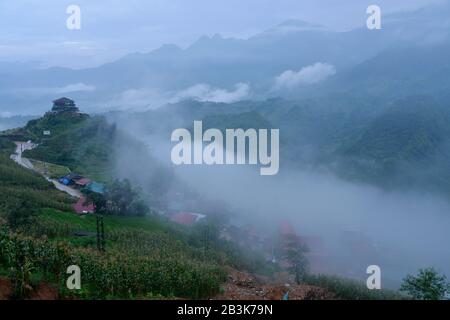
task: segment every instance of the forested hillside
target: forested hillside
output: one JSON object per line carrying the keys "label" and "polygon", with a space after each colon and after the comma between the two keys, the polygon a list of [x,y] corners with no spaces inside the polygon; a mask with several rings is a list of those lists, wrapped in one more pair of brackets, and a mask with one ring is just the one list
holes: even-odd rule
{"label": "forested hillside", "polygon": [[443,172],[448,172],[449,155],[450,111],[448,104],[426,95],[410,96],[391,101],[381,99],[353,96],[333,95],[315,99],[294,100],[272,99],[261,101],[243,101],[231,104],[187,101],[140,113],[111,113],[107,117],[119,127],[132,125],[139,133],[137,139],[145,140],[157,136],[161,139],[167,139],[171,131],[179,127],[191,128],[194,120],[203,120],[205,128],[213,127],[223,130],[230,128],[280,128],[280,156],[285,164],[282,169],[313,167],[320,169],[330,170],[345,179],[359,181],[384,187],[424,189],[443,194],[449,195],[450,181]]}

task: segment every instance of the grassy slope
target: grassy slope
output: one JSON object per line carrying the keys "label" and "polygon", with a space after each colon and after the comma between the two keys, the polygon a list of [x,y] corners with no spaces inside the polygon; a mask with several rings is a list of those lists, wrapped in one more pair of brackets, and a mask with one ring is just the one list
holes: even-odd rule
{"label": "grassy slope", "polygon": [[[166,231],[168,226],[159,219],[152,217],[129,217],[107,216],[104,218],[105,232],[121,230],[142,230],[148,232]],[[67,225],[74,229],[82,231],[95,232],[96,230],[96,218],[92,215],[85,215],[81,216],[72,213],[50,208],[46,208],[41,211],[40,218],[42,221],[61,226]]]}
{"label": "grassy slope", "polygon": [[66,175],[70,173],[72,171],[67,167],[63,166],[32,159],[30,160],[36,170],[40,172],[41,174],[45,174],[49,176],[50,178],[55,179],[59,178]]}
{"label": "grassy slope", "polygon": [[[70,168],[72,171],[89,176],[94,179],[102,181],[108,180],[111,171],[109,155],[112,153],[111,141],[113,141],[116,133],[115,127],[110,125],[101,117],[90,117],[86,115],[75,116],[67,115],[56,115],[48,114],[42,118],[36,120],[30,121],[25,128],[27,132],[35,138],[33,140],[41,143],[36,149],[24,152],[24,155],[29,158],[52,163]],[[44,129],[51,130],[52,136],[43,138],[42,133]]]}
{"label": "grassy slope", "polygon": [[54,186],[37,174],[23,168],[9,159],[9,155],[14,151],[14,144],[10,141],[0,137],[0,212],[5,212],[8,205],[16,201],[20,201],[27,200],[32,202],[38,208],[49,207],[62,210],[71,211],[71,204],[73,201],[70,197],[54,189]]}

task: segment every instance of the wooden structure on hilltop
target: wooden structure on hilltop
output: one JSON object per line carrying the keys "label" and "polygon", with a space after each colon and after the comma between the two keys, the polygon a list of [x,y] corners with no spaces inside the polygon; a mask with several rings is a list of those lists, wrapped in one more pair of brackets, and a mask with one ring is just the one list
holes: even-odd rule
{"label": "wooden structure on hilltop", "polygon": [[76,106],[74,101],[68,98],[64,97],[63,97],[53,101],[53,105],[52,112],[57,113],[68,112],[73,113],[77,113],[80,111],[79,110]]}

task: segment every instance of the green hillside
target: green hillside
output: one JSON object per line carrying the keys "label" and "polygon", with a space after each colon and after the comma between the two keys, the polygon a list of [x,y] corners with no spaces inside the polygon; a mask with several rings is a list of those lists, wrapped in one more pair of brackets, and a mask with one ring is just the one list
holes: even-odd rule
{"label": "green hillside", "polygon": [[385,113],[379,117],[365,130],[357,141],[345,151],[349,155],[380,161],[399,160],[403,160],[414,161],[439,154],[440,145],[447,136],[448,131],[447,127],[448,121],[445,114],[437,107],[435,102],[430,99],[426,99],[422,97],[401,100]]}
{"label": "green hillside", "polygon": [[448,93],[448,89],[450,85],[448,74],[450,67],[448,60],[450,52],[450,45],[448,41],[437,42],[429,46],[415,45],[400,46],[382,52],[358,65],[340,74],[319,88],[326,92],[332,91],[353,92],[372,97],[382,97],[388,100],[418,94],[424,94],[432,96],[443,102]]}
{"label": "green hillside", "polygon": [[274,127],[273,125],[258,113],[254,111],[242,113],[237,114],[233,114],[213,115],[205,117],[202,121],[204,130],[208,128],[216,128],[220,130],[224,131],[229,128],[233,129],[237,128],[241,128],[245,130],[250,128],[259,129],[269,129]]}
{"label": "green hillside", "polygon": [[9,158],[10,154],[14,151],[15,147],[13,143],[7,139],[0,137],[0,212],[5,213],[12,208],[20,206],[21,202],[25,200],[29,202],[32,207],[41,208],[47,207],[62,210],[71,211],[71,203],[74,201],[64,194],[55,190],[53,184],[47,181],[37,174],[23,168],[15,163]]}
{"label": "green hillside", "polygon": [[[40,145],[36,148],[25,152],[24,156],[37,160],[48,162],[68,167],[73,171],[81,174],[88,175],[94,179],[102,180],[106,180],[111,173],[111,156],[113,148],[111,144],[114,140],[116,136],[116,128],[108,124],[104,118],[100,117],[92,117],[82,114],[62,114],[47,114],[43,117],[29,122],[25,128],[26,132]],[[52,134],[44,137],[43,132],[48,129]]]}
{"label": "green hillside", "polygon": [[[73,212],[72,205],[76,200],[57,190],[41,176],[14,163],[8,156],[15,150],[10,135],[0,137],[0,204],[0,276],[6,276],[11,280],[14,288],[12,297],[25,298],[42,282],[49,283],[57,289],[60,298],[102,299],[107,298],[208,298],[218,294],[221,285],[226,279],[225,266],[237,267],[256,272],[263,265],[261,257],[246,252],[227,241],[219,239],[219,228],[214,220],[207,220],[193,228],[180,227],[159,216],[131,217],[110,215],[104,216],[106,252],[98,252],[97,247],[97,221],[94,215],[80,216]],[[89,158],[90,148],[101,147],[115,134],[115,129],[101,118],[91,117],[57,119],[47,114],[44,118],[30,122],[20,134],[34,136],[41,145],[26,155],[65,165],[87,173],[108,172],[103,166],[109,159],[98,152]],[[66,268],[74,263],[82,269],[83,289],[75,292],[67,290],[65,286]],[[38,136],[43,128],[52,130],[51,138],[44,140]],[[99,159],[105,160],[94,163],[96,171],[88,164]],[[100,152],[106,152],[108,147],[104,147]],[[64,155],[58,154],[62,147]]]}
{"label": "green hillside", "polygon": [[343,143],[336,151],[335,156],[339,158],[344,165],[341,169],[348,176],[393,187],[398,186],[412,186],[446,193],[450,191],[449,175],[450,163],[449,141],[450,127],[450,115],[446,109],[440,106],[432,99],[421,96],[399,100],[373,121],[357,135]]}

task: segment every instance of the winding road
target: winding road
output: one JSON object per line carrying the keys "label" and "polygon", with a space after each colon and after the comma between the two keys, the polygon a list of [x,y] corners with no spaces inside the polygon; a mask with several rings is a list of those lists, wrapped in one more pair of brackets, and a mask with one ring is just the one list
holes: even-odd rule
{"label": "winding road", "polygon": [[37,170],[35,168],[29,159],[22,156],[23,151],[27,150],[31,150],[38,146],[30,141],[26,142],[15,142],[16,146],[16,152],[9,157],[18,164],[28,169],[39,173],[44,176],[47,181],[52,182],[57,189],[66,193],[74,197],[80,198],[82,195],[80,191],[67,186],[62,184],[55,179],[51,179]]}

